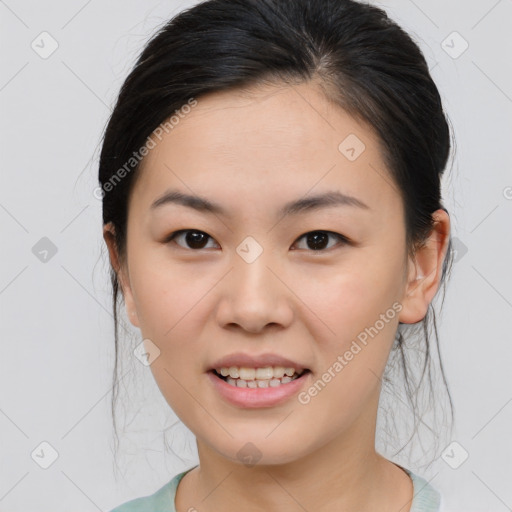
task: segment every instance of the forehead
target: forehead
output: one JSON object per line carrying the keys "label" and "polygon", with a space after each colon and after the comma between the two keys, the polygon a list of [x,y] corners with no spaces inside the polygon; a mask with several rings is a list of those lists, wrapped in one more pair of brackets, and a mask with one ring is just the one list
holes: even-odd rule
{"label": "forehead", "polygon": [[307,84],[289,86],[267,87],[211,93],[197,99],[197,105],[181,115],[174,127],[159,140],[154,138],[156,145],[143,160],[134,200],[146,208],[168,188],[180,188],[183,192],[215,197],[220,202],[243,205],[256,199],[260,202],[280,202],[306,195],[310,191],[319,192],[335,190],[358,197],[367,204],[385,207],[387,202],[396,200],[398,193],[385,167],[379,140],[370,126],[354,118],[342,109],[330,102],[317,87]]}

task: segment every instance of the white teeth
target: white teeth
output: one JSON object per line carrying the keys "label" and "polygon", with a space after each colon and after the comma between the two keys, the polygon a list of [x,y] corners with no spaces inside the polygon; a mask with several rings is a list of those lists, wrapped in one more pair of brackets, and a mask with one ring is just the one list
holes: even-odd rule
{"label": "white teeth", "polygon": [[271,379],[273,376],[273,368],[271,367],[267,367],[263,368],[257,368],[255,378],[260,380]]}
{"label": "white teeth", "polygon": [[226,377],[225,381],[229,384],[235,387],[248,388],[261,388],[276,387],[290,382],[302,375],[305,371],[304,369],[296,371],[293,367],[286,368],[281,366],[254,368],[230,366],[232,367],[226,367],[216,368],[215,371],[221,376]]}
{"label": "white teeth", "polygon": [[239,369],[239,378],[245,380],[250,381],[255,379],[256,371],[254,368],[247,368],[243,367]]}
{"label": "white teeth", "polygon": [[277,366],[273,368],[273,376],[275,379],[279,379],[283,377],[285,374],[285,368],[281,366]]}
{"label": "white teeth", "polygon": [[235,379],[229,376],[226,378],[226,382],[231,385],[235,387],[248,388],[258,388],[277,387],[295,380],[299,376],[291,377],[286,375],[279,379],[275,378],[269,379],[261,379],[245,380],[241,378]]}
{"label": "white teeth", "polygon": [[230,377],[234,379],[242,379],[248,381],[255,380],[253,379],[264,380],[280,379],[286,376],[291,377],[296,374],[301,375],[304,370],[296,371],[293,367],[286,368],[281,366],[256,368],[240,367],[233,366],[229,367],[216,368],[217,373],[225,377]]}

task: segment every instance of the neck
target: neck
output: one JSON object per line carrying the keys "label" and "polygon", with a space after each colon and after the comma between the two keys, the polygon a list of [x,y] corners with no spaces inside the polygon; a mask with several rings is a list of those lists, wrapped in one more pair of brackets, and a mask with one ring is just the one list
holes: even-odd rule
{"label": "neck", "polygon": [[178,512],[197,509],[203,512],[223,511],[228,512],[241,510],[295,512],[301,508],[308,511],[325,512],[334,510],[343,511],[364,511],[387,510],[387,505],[403,512],[408,512],[412,498],[412,483],[409,477],[398,467],[375,452],[375,415],[368,417],[362,416],[354,422],[349,430],[313,448],[304,456],[286,464],[257,464],[251,467],[228,459],[198,439],[199,466],[188,473],[181,481],[176,496],[176,505]]}

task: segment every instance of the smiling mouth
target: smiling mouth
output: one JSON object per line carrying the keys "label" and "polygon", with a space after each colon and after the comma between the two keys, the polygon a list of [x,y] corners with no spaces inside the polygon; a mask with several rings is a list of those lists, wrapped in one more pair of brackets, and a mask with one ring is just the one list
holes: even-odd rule
{"label": "smiling mouth", "polygon": [[285,385],[310,373],[310,369],[305,369],[297,371],[288,371],[291,375],[286,374],[281,377],[275,376],[271,370],[271,368],[267,370],[266,375],[262,375],[263,371],[258,375],[254,374],[257,372],[249,372],[241,376],[235,377],[229,375],[223,375],[215,369],[210,370],[211,373],[228,384],[234,387],[254,389],[273,387],[277,387]]}

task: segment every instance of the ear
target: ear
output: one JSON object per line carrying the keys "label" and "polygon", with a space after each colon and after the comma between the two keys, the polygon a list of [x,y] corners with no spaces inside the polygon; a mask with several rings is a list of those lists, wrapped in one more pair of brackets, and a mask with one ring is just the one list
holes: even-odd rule
{"label": "ear", "polygon": [[123,265],[121,263],[115,238],[115,229],[112,223],[110,222],[103,227],[103,237],[107,246],[111,265],[115,272],[119,281],[128,317],[133,326],[140,327],[128,274],[128,269]]}
{"label": "ear", "polygon": [[420,321],[425,317],[430,303],[433,299],[438,289],[442,274],[442,268],[449,242],[450,228],[449,216],[445,210],[440,209],[433,212],[434,226],[431,233],[423,246],[417,249],[414,258],[408,260],[408,271],[407,283],[401,303],[403,307],[399,316],[399,321],[408,324],[412,324]]}

